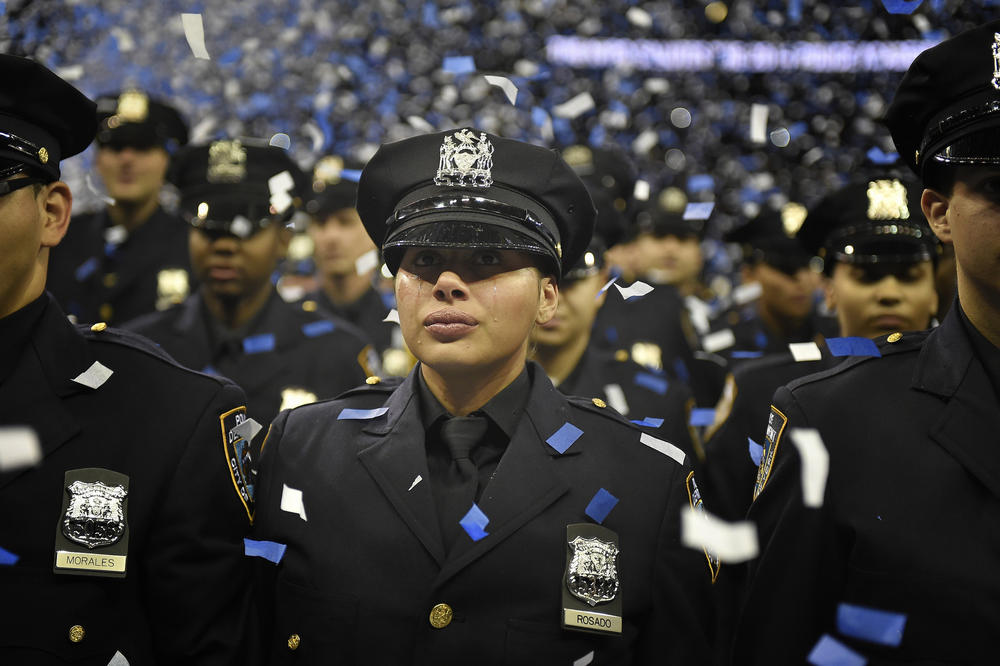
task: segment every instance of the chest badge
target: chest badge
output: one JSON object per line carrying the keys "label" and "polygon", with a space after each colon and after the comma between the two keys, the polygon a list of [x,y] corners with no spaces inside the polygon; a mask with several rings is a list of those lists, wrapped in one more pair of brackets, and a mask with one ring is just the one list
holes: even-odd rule
{"label": "chest badge", "polygon": [[80,573],[95,575],[121,577],[125,575],[128,543],[128,507],[129,477],[123,474],[100,468],[87,468],[67,471],[64,477],[65,496],[57,530],[54,569],[57,573]]}
{"label": "chest badge", "polygon": [[622,632],[622,600],[620,592],[618,534],[603,526],[587,523],[567,525],[567,548],[563,595],[563,618],[562,624],[564,628],[589,632],[618,634]]}

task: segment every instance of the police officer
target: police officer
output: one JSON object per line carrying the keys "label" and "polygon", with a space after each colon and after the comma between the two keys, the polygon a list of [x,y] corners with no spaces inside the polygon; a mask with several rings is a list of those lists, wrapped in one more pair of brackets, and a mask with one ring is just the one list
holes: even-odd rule
{"label": "police officer", "polygon": [[[1000,418],[1000,291],[997,280],[1000,248],[1000,21],[994,21],[956,36],[919,54],[903,78],[885,117],[899,153],[924,182],[921,207],[935,235],[955,247],[959,296],[940,326],[929,332],[894,334],[878,343],[879,355],[852,358],[832,370],[797,381],[775,393],[750,518],[757,523],[763,551],[753,568],[736,647],[735,663],[798,663],[813,649],[823,652],[843,644],[874,663],[994,663],[1000,614],[1000,534],[995,527],[1000,521],[1000,451],[995,444]],[[790,441],[800,427],[818,429],[830,460],[825,484],[811,482],[822,471]]]}
{"label": "police officer", "polygon": [[60,177],[59,161],[83,151],[92,140],[95,126],[95,104],[41,65],[24,58],[1,55],[0,136],[0,340],[0,544],[3,621],[0,625],[0,662],[7,664],[238,664],[248,611],[246,562],[242,539],[249,525],[250,501],[240,453],[250,438],[243,394],[233,383],[182,368],[145,339],[104,325],[74,326],[44,288],[49,252],[63,239],[70,220],[72,194]]}
{"label": "police officer", "polygon": [[179,305],[161,313],[153,313],[129,323],[127,327],[151,338],[184,365],[235,380],[247,393],[249,406],[258,419],[271,420],[280,410],[334,395],[364,382],[377,368],[377,358],[358,330],[345,321],[284,303],[270,281],[292,235],[285,224],[300,204],[304,176],[285,151],[273,146],[248,144],[237,140],[220,140],[204,146],[190,147],[177,157],[174,179],[181,192],[181,209],[189,218],[191,264],[201,285],[198,292]]}
{"label": "police officer", "polygon": [[366,167],[359,184],[358,211],[396,278],[396,294],[403,337],[421,362],[401,384],[377,383],[329,401],[282,413],[264,442],[254,539],[268,544],[259,565],[274,578],[264,591],[275,598],[262,632],[273,663],[310,663],[547,664],[589,660],[599,663],[701,663],[706,651],[703,617],[710,571],[705,552],[682,549],[678,543],[679,511],[700,501],[685,454],[646,434],[598,401],[567,397],[556,391],[538,366],[525,361],[531,328],[550,319],[557,308],[559,275],[584,253],[595,213],[584,185],[554,152],[466,128],[384,144]]}
{"label": "police officer", "polygon": [[190,284],[186,229],[181,219],[161,208],[160,197],[171,156],[188,141],[187,127],[177,110],[135,89],[99,97],[95,168],[113,202],[104,209],[74,217],[65,242],[51,252],[48,287],[68,312],[81,322],[124,322],[151,311],[164,309],[180,302],[188,295]]}

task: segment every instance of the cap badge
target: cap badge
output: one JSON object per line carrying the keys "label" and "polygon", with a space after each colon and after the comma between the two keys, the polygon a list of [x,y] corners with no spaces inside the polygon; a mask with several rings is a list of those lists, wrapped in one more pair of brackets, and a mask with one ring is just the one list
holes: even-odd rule
{"label": "cap badge", "polygon": [[910,215],[907,202],[907,193],[903,184],[897,179],[882,179],[869,182],[867,193],[869,204],[866,216],[871,220],[889,220],[908,219]]}
{"label": "cap badge", "polygon": [[44,146],[38,150],[37,155],[39,160],[42,164],[46,164],[49,159],[49,155],[47,150]]}
{"label": "cap badge", "polygon": [[789,202],[782,207],[781,212],[781,219],[784,232],[789,238],[794,238],[805,221],[807,214],[807,209],[801,204],[794,202]]}
{"label": "cap badge", "polygon": [[344,160],[338,156],[325,156],[315,164],[313,176],[314,182],[314,190],[318,192],[324,190],[325,186],[339,183],[342,177],[342,173],[344,169]]}
{"label": "cap badge", "polygon": [[489,187],[493,183],[491,171],[493,166],[492,159],[494,148],[484,132],[477,136],[468,129],[463,129],[450,136],[446,136],[441,144],[439,166],[434,182],[437,186],[470,187]]}
{"label": "cap badge", "polygon": [[122,121],[138,123],[143,122],[147,119],[149,110],[149,99],[144,93],[137,91],[126,91],[120,95],[118,102],[116,114]]}
{"label": "cap badge", "polygon": [[113,544],[121,538],[125,530],[125,521],[123,509],[123,501],[127,494],[126,488],[118,485],[108,486],[99,481],[90,483],[77,480],[67,487],[70,497],[69,506],[65,514],[62,529],[63,534],[70,540],[91,549]]}
{"label": "cap badge", "polygon": [[992,53],[994,65],[994,72],[992,78],[992,84],[995,89],[1000,90],[1000,33],[995,33],[994,36],[995,40],[992,46]]}
{"label": "cap badge", "polygon": [[247,157],[245,149],[239,140],[221,140],[212,143],[209,149],[209,162],[207,176],[207,180],[212,183],[234,183],[241,182],[246,176],[246,161]]}

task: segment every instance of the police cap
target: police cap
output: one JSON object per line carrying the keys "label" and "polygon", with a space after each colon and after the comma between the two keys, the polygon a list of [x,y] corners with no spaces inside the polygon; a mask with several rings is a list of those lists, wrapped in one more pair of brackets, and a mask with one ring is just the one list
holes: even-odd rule
{"label": "police cap", "polygon": [[809,212],[797,236],[805,249],[811,254],[824,258],[827,273],[835,262],[855,264],[910,263],[933,259],[936,255],[937,241],[926,222],[920,208],[921,187],[914,183],[891,177],[876,177],[850,184],[824,197]]}
{"label": "police cap", "polygon": [[229,235],[246,238],[271,225],[287,222],[302,203],[302,194],[307,190],[307,178],[286,152],[278,147],[238,140],[217,140],[208,145],[190,146],[179,153],[171,166],[170,179],[180,189],[182,213],[192,226],[210,234]]}
{"label": "police cap", "polygon": [[962,33],[922,52],[914,61],[905,74],[887,111],[885,119],[899,154],[919,176],[923,176],[928,163],[957,164],[1000,164],[1000,20],[994,20],[982,26]]}
{"label": "police cap", "polygon": [[383,145],[364,169],[358,187],[357,209],[371,238],[381,248],[388,267],[395,274],[405,247],[467,247],[517,250],[538,255],[557,277],[572,266],[584,252],[594,227],[595,209],[585,186],[563,159],[554,151],[466,128],[414,137]]}
{"label": "police cap", "polygon": [[11,167],[30,167],[52,181],[60,177],[59,162],[86,149],[93,139],[96,125],[96,108],[94,102],[41,64],[29,59],[0,53],[0,78],[2,89],[0,96],[0,164],[8,173]]}
{"label": "police cap", "polygon": [[340,210],[348,208],[354,208],[357,195],[358,181],[363,165],[354,163],[338,155],[328,155],[319,159],[313,167],[311,192],[305,207],[306,212],[319,221]]}
{"label": "police cap", "polygon": [[113,148],[131,147],[141,149],[156,147],[165,147],[169,153],[188,142],[188,132],[186,124],[176,109],[149,96],[143,92],[135,89],[100,96],[97,101],[98,127],[96,138],[98,145]]}
{"label": "police cap", "polygon": [[681,238],[688,238],[695,237],[699,239],[704,238],[706,219],[697,219],[690,216],[686,217],[682,211],[667,209],[661,198],[649,201],[636,211],[634,221],[635,232],[642,234],[648,234],[659,237],[674,236]]}
{"label": "police cap", "polygon": [[724,238],[726,242],[739,244],[743,251],[745,260],[751,263],[763,262],[776,269],[791,275],[808,266],[811,256],[804,249],[796,237],[807,215],[807,208],[795,202],[788,202],[778,210],[767,208],[747,223],[726,233]]}

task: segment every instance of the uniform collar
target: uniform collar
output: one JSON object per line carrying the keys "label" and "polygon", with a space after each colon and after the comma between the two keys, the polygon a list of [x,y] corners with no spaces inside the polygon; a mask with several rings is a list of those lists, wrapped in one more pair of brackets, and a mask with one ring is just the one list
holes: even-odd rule
{"label": "uniform collar", "polygon": [[[485,413],[504,433],[508,439],[513,435],[521,418],[529,392],[530,384],[526,369],[522,369],[521,373],[509,384],[477,411]],[[451,416],[432,393],[420,372],[415,369],[417,389],[421,418],[425,431],[429,429],[439,418]]]}
{"label": "uniform collar", "polygon": [[1000,397],[1000,350],[979,332],[968,318],[957,299],[954,307],[958,310],[958,315],[963,329],[971,344],[973,352],[982,364],[985,371],[996,393]]}
{"label": "uniform collar", "polygon": [[37,324],[45,311],[49,301],[47,295],[43,294],[30,303],[0,320],[0,339],[3,343],[0,347],[0,384],[4,381],[14,370],[26,345],[33,335]]}

